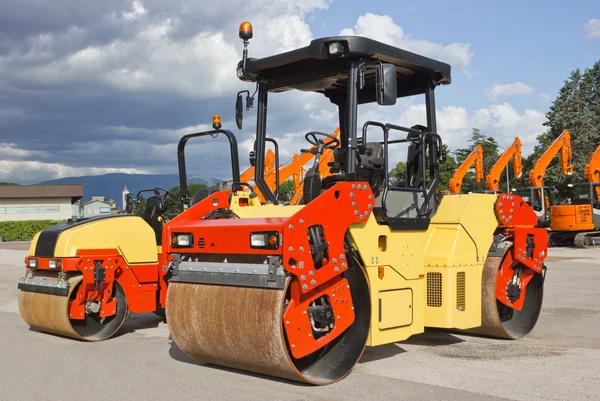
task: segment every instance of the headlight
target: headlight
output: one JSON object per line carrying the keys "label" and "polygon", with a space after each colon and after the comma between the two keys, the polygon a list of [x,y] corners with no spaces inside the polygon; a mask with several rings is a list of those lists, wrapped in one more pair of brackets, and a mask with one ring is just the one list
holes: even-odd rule
{"label": "headlight", "polygon": [[251,248],[276,249],[279,247],[279,236],[278,232],[274,231],[269,232],[251,233],[250,238],[250,244]]}
{"label": "headlight", "polygon": [[330,55],[340,55],[343,53],[344,49],[344,48],[341,43],[337,42],[333,42],[328,44],[328,51]]}
{"label": "headlight", "polygon": [[243,75],[243,70],[241,66],[237,68],[236,73],[238,78],[241,78]]}
{"label": "headlight", "polygon": [[50,260],[49,263],[49,268],[53,269],[60,268],[58,269],[62,268],[62,261],[60,260]]}
{"label": "headlight", "polygon": [[174,233],[171,237],[171,245],[174,247],[193,247],[193,234],[186,234]]}
{"label": "headlight", "polygon": [[29,268],[37,268],[38,264],[38,260],[36,259],[29,259],[29,264],[28,262]]}

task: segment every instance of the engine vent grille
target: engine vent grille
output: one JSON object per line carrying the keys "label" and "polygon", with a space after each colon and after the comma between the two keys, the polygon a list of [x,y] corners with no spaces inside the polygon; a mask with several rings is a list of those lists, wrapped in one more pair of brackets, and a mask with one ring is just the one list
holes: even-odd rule
{"label": "engine vent grille", "polygon": [[466,272],[457,272],[456,286],[457,290],[456,299],[456,310],[459,312],[464,312],[466,308]]}
{"label": "engine vent grille", "polygon": [[427,272],[427,306],[432,307],[442,307],[442,273],[436,272]]}
{"label": "engine vent grille", "polygon": [[206,245],[206,243],[205,238],[199,238],[198,241],[198,246],[200,249],[204,249]]}

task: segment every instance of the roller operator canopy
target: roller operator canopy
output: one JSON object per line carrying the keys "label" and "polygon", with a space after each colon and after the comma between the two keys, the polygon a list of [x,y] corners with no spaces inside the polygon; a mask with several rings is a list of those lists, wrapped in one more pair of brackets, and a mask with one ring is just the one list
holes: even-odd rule
{"label": "roller operator canopy", "polygon": [[378,62],[395,64],[396,68],[398,97],[412,96],[424,93],[432,85],[451,84],[451,68],[448,64],[425,57],[367,38],[355,36],[340,36],[316,39],[311,42],[309,46],[260,59],[248,58],[245,71],[242,73],[242,61],[238,65],[238,76],[242,81],[257,82],[265,85],[270,92],[281,92],[293,89],[322,93],[336,103],[341,101],[340,96],[346,92],[348,75],[352,60],[362,60],[365,64],[363,87],[358,92],[358,104],[375,101],[376,69]]}

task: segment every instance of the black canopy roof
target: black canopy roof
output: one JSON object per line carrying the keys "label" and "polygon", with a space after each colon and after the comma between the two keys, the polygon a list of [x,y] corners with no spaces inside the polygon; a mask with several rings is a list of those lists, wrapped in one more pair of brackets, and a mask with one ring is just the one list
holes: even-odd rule
{"label": "black canopy roof", "polygon": [[[451,68],[448,64],[425,57],[367,38],[356,36],[340,36],[316,39],[306,47],[259,59],[249,58],[246,65],[246,72],[240,79],[246,81],[263,83],[270,91],[279,92],[293,89],[323,93],[334,100],[336,93],[346,92],[347,73],[350,68],[350,60],[363,58],[367,63],[363,90],[359,91],[359,103],[367,103],[375,100],[375,74],[377,61],[396,64],[398,91],[398,97],[408,96],[423,93],[431,85],[449,84],[451,80]],[[331,42],[338,42],[345,48],[342,55],[330,55],[327,48]]]}

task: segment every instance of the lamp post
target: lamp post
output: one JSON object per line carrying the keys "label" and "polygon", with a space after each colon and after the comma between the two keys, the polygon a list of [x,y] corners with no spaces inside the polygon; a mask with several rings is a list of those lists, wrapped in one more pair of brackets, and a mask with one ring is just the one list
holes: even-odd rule
{"label": "lamp post", "polygon": [[[507,163],[505,168],[506,172],[506,177],[507,183],[506,181],[507,192],[508,194],[512,193],[510,192],[509,173],[509,164]],[[497,144],[495,144],[488,140],[484,140],[483,142],[490,143],[488,144],[494,145],[502,149],[503,151],[503,153],[506,149],[503,147]]]}

